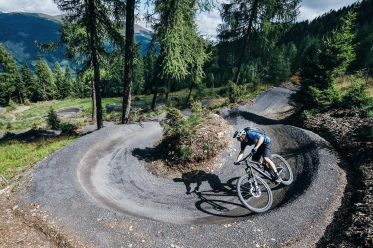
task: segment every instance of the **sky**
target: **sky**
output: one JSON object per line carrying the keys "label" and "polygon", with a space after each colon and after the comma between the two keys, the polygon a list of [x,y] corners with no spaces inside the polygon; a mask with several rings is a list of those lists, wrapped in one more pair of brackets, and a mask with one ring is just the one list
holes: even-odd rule
{"label": "sky", "polygon": [[[5,13],[12,12],[19,12],[42,13],[52,15],[57,15],[61,14],[53,0],[0,0],[0,11]],[[302,0],[300,10],[300,15],[296,21],[311,20],[331,10],[332,9],[337,10],[345,6],[351,5],[353,3],[358,1],[354,0]],[[202,35],[206,35],[212,37],[216,36],[216,29],[221,20],[217,10],[207,13],[203,13],[198,16],[198,23],[199,31]],[[137,23],[146,28],[146,24],[140,21]],[[140,6],[140,11],[144,11],[144,8]],[[218,2],[224,0],[215,0]]]}

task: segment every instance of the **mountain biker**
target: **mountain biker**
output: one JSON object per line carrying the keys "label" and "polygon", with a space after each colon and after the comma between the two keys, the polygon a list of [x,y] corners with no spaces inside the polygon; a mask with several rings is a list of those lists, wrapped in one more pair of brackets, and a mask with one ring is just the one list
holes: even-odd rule
{"label": "mountain biker", "polygon": [[259,163],[261,156],[265,160],[274,174],[273,178],[277,183],[281,182],[281,179],[275,165],[271,159],[272,155],[271,153],[272,151],[271,139],[266,135],[259,132],[248,129],[242,129],[235,132],[232,138],[237,138],[238,141],[241,142],[241,149],[237,157],[237,159],[234,163],[235,165],[240,164],[237,162],[242,159],[246,146],[254,145],[251,152],[253,153],[252,160]]}

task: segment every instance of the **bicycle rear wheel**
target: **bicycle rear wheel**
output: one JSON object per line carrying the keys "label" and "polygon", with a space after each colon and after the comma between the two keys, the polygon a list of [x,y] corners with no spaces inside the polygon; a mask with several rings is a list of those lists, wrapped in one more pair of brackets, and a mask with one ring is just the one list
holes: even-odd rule
{"label": "bicycle rear wheel", "polygon": [[[285,185],[290,185],[293,181],[293,173],[291,168],[287,161],[281,156],[277,154],[272,154],[272,160],[274,164],[275,164],[277,169],[280,173],[280,177],[282,180],[282,182],[281,183]],[[281,168],[281,172],[280,170]]]}
{"label": "bicycle rear wheel", "polygon": [[255,176],[250,176],[246,174],[239,178],[237,185],[237,191],[239,198],[244,205],[249,209],[254,212],[258,213],[262,213],[270,209],[273,201],[272,193],[270,188],[266,182],[262,178]]}

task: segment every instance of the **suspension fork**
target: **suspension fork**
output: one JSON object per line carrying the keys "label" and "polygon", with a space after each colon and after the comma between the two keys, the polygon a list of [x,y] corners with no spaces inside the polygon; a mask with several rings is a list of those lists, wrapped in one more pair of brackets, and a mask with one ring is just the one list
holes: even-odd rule
{"label": "suspension fork", "polygon": [[253,188],[254,187],[257,191],[258,187],[257,182],[254,177],[254,171],[252,167],[252,166],[247,165],[249,164],[247,160],[246,159],[246,164],[247,168],[245,169],[247,174],[251,175],[252,180],[251,184]]}
{"label": "suspension fork", "polygon": [[254,173],[253,170],[251,166],[249,166],[249,164],[247,160],[245,160],[246,165],[246,169],[245,170],[247,174],[251,174],[253,177]]}
{"label": "suspension fork", "polygon": [[253,166],[249,166],[247,160],[246,162],[246,166],[247,166],[245,170],[248,175],[250,175],[253,180],[255,185],[256,185],[256,180],[254,178],[254,171],[252,167]]}

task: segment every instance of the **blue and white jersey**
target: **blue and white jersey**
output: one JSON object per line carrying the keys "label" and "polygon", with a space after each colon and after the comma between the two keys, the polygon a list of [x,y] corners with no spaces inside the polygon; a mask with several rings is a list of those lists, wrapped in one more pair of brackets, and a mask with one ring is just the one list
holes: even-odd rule
{"label": "blue and white jersey", "polygon": [[260,132],[248,131],[246,135],[249,137],[247,138],[249,138],[256,141],[256,143],[259,138],[259,136],[263,136],[264,138],[264,142],[262,143],[266,144],[272,141],[271,140],[268,136],[267,136],[263,134],[258,133]]}
{"label": "blue and white jersey", "polygon": [[267,136],[258,132],[252,131],[247,131],[246,134],[245,138],[243,142],[241,142],[241,151],[243,151],[246,147],[247,146],[256,145],[260,136],[263,136],[264,138],[263,144],[265,145],[271,142],[271,139]]}

